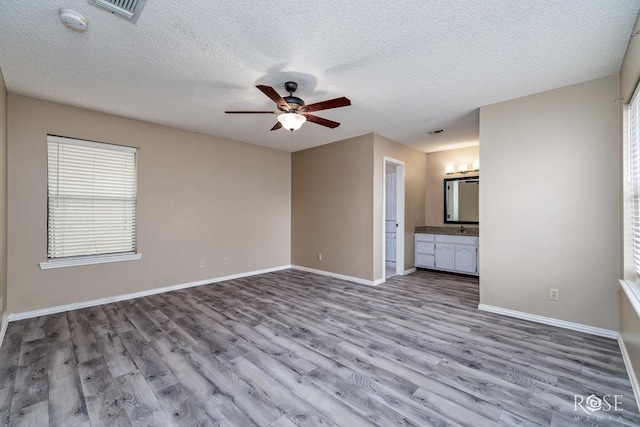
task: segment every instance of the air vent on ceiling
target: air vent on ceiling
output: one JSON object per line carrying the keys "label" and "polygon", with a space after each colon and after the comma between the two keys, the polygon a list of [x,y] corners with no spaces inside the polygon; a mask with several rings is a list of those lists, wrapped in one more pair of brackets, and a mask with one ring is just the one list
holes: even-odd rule
{"label": "air vent on ceiling", "polygon": [[145,4],[146,0],[88,0],[89,4],[102,8],[122,18],[135,23],[137,20]]}

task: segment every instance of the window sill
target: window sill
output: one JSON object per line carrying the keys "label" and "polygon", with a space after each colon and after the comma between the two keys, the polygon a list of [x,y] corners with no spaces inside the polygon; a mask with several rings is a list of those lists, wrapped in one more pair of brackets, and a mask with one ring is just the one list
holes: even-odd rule
{"label": "window sill", "polygon": [[60,260],[50,260],[39,264],[41,269],[50,269],[68,267],[87,265],[99,264],[116,262],[134,260],[138,260],[142,258],[142,254],[138,253],[136,254],[110,255],[100,256],[91,256]]}
{"label": "window sill", "polygon": [[640,317],[640,285],[638,280],[635,281],[619,280],[619,282],[626,295],[634,309],[638,317]]}

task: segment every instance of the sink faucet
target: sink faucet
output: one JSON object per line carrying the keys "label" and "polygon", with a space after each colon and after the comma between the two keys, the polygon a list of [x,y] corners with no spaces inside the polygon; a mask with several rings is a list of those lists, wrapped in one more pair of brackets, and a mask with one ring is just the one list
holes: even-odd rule
{"label": "sink faucet", "polygon": [[460,233],[467,233],[467,230],[463,227],[465,226],[461,226],[459,230]]}

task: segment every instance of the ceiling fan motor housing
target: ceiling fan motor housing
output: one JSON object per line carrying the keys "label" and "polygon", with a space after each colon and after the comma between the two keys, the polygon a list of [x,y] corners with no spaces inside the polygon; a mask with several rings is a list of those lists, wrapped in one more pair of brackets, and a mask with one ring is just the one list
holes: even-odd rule
{"label": "ceiling fan motor housing", "polygon": [[305,105],[304,101],[301,98],[293,96],[286,96],[282,98],[288,103],[292,110],[297,110],[301,107]]}

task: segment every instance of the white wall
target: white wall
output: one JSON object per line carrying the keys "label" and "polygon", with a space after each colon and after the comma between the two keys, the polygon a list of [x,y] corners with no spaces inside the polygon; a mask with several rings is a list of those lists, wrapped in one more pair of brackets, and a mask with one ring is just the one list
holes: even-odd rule
{"label": "white wall", "polygon": [[[480,155],[482,183],[480,187],[480,271],[480,303],[613,330],[619,329],[620,304],[617,280],[620,275],[620,190],[619,103],[619,78],[614,76],[483,107],[480,111]],[[549,288],[559,288],[561,301],[549,301]]]}

